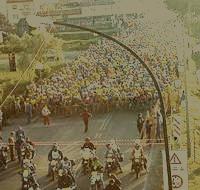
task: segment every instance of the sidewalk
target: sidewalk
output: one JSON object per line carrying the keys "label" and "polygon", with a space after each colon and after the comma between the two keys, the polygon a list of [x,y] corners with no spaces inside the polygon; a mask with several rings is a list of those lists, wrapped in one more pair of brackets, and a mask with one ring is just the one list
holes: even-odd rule
{"label": "sidewalk", "polygon": [[[200,165],[194,162],[194,130],[198,129],[199,131],[200,127],[200,95],[199,98],[196,94],[197,90],[200,89],[200,87],[197,83],[196,74],[196,67],[195,63],[192,59],[191,57],[191,53],[190,49],[185,47],[186,57],[187,59],[188,57],[188,68],[186,72],[187,76],[188,93],[188,97],[189,117],[190,130],[191,148],[191,157],[189,161],[188,160],[189,174],[189,190],[195,190],[199,189],[200,185]],[[186,114],[185,105],[183,105],[180,110],[180,113],[176,114],[181,117],[184,124],[182,131],[181,138],[181,148],[186,150],[187,146],[187,138],[186,119]],[[200,162],[200,157],[196,157],[196,161]],[[200,149],[200,145],[196,145],[198,149]]]}
{"label": "sidewalk", "polygon": [[[194,190],[199,189],[200,185],[200,165],[194,162],[194,138],[193,131],[197,129],[200,129],[200,97],[199,97],[196,95],[195,94],[199,88],[199,86],[197,83],[196,77],[194,73],[196,72],[196,66],[193,60],[190,59],[189,61],[190,69],[188,72],[188,87],[189,95],[188,99],[189,103],[189,109],[190,123],[191,131],[190,129],[190,134],[192,146],[192,156],[190,161],[189,162],[189,188],[190,190]],[[200,161],[200,157],[196,157],[196,161]],[[197,145],[199,150],[200,146],[198,145]]]}

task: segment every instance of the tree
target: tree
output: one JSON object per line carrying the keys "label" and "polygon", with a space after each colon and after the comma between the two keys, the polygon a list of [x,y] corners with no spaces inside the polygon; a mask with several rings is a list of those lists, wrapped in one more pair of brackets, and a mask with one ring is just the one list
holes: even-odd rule
{"label": "tree", "polygon": [[[58,60],[63,61],[62,56],[62,49],[63,41],[55,37],[47,32],[36,31],[30,35],[26,33],[21,37],[16,36],[18,35],[10,34],[7,39],[7,40],[4,44],[4,45],[0,47],[0,51],[9,55],[9,54],[13,53],[18,55],[17,65],[20,70],[24,71],[28,66],[34,58],[36,59],[35,60],[40,62],[44,64],[48,64],[47,61],[46,56],[49,49],[53,50],[57,53]],[[12,71],[11,64],[10,66],[10,71]],[[32,66],[30,68],[34,66],[32,64]],[[37,55],[35,58],[36,53]]]}
{"label": "tree", "polygon": [[171,9],[177,12],[183,16],[187,13],[188,7],[188,0],[167,0],[165,1],[169,9]]}
{"label": "tree", "polygon": [[12,34],[7,37],[7,40],[4,45],[0,47],[0,51],[3,53],[8,54],[9,62],[10,71],[16,71],[16,67],[15,54],[19,52],[23,51],[23,46],[22,46],[20,38],[16,35],[15,35]]}

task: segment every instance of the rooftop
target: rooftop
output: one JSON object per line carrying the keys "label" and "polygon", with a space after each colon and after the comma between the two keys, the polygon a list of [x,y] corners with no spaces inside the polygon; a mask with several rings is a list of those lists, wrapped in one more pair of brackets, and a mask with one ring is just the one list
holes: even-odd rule
{"label": "rooftop", "polygon": [[7,3],[18,3],[29,2],[33,2],[35,0],[7,0]]}

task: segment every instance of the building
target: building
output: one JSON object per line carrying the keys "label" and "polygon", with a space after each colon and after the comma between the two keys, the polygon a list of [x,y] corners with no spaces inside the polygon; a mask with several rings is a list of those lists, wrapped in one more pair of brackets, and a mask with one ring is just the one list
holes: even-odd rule
{"label": "building", "polygon": [[88,6],[86,7],[90,6],[105,5],[111,5],[115,4],[115,1],[113,0],[82,0],[80,2],[82,7],[83,6]]}
{"label": "building", "polygon": [[2,14],[0,12],[0,30],[4,30],[6,28],[7,22],[6,17]]}
{"label": "building", "polygon": [[59,0],[60,1],[52,3],[46,4],[42,4],[40,7],[39,11],[37,13],[38,16],[46,17],[50,17],[52,20],[57,21],[63,21],[65,17],[68,17],[70,15],[80,15],[81,13],[81,9],[79,1],[60,0]]}
{"label": "building", "polygon": [[7,13],[8,19],[10,24],[16,24],[18,23],[20,19],[25,18],[30,15],[33,15],[35,12],[35,4],[34,0],[7,0]]}

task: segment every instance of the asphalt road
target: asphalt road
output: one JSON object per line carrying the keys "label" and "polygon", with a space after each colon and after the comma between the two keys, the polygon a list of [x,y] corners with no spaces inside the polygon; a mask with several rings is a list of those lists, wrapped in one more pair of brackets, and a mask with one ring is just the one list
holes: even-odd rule
{"label": "asphalt road", "polygon": [[[125,112],[119,111],[121,112],[116,112],[98,115],[91,118],[89,125],[89,130],[87,134],[83,134],[83,123],[80,117],[50,119],[53,123],[49,127],[45,127],[40,119],[29,125],[23,125],[25,119],[19,119],[12,122],[12,125],[4,129],[3,134],[4,139],[6,142],[10,131],[15,129],[19,124],[22,125],[26,133],[34,142],[43,143],[43,145],[36,146],[37,154],[35,161],[37,165],[37,172],[38,180],[43,190],[51,190],[56,189],[56,184],[50,181],[50,179],[46,177],[48,164],[47,156],[53,142],[58,142],[64,145],[60,145],[60,148],[68,158],[76,160],[76,164],[75,168],[77,176],[76,177],[79,189],[84,190],[89,190],[89,180],[87,176],[83,176],[80,170],[80,147],[85,137],[89,136],[92,140],[96,142],[97,148],[97,154],[104,165],[105,163],[104,155],[106,149],[104,143],[109,141],[114,138],[118,140],[125,140],[121,147],[121,149],[124,154],[125,159],[122,164],[123,174],[118,175],[122,182],[122,188],[126,190],[143,190],[145,185],[146,175],[142,175],[137,181],[134,174],[130,172],[131,164],[130,158],[132,147],[130,143],[126,143],[127,140],[134,139],[138,137],[136,126],[136,119],[137,113]],[[8,169],[5,171],[0,173],[0,185],[1,189],[18,190],[21,186],[21,180],[18,174],[19,170],[18,164],[14,162],[15,163],[9,163]],[[149,163],[155,170],[157,161],[161,157],[155,157],[156,153],[152,154],[150,153],[152,149],[148,148],[146,150],[147,156],[151,156]],[[149,175],[151,175],[151,169]]]}

